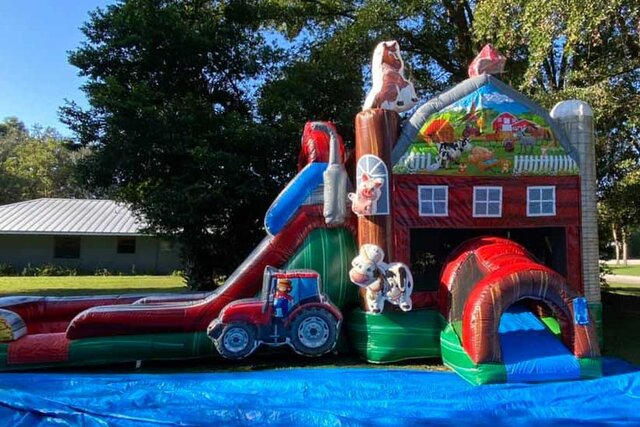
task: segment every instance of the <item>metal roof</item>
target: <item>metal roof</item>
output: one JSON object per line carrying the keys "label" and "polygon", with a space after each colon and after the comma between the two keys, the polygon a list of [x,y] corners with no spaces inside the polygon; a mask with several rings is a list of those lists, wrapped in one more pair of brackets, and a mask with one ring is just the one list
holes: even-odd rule
{"label": "metal roof", "polygon": [[126,205],[110,200],[70,199],[61,199],[44,198],[0,206],[0,234],[77,235],[143,235],[140,230],[146,225],[142,222],[138,221]]}

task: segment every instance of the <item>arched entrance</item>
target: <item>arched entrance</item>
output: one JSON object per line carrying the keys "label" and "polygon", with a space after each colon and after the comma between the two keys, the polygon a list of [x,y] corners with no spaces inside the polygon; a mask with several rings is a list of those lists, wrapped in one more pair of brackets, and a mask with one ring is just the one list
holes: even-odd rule
{"label": "arched entrance", "polygon": [[503,362],[498,331],[502,315],[512,305],[523,300],[538,301],[549,309],[560,325],[562,342],[577,357],[596,357],[600,355],[594,322],[579,324],[575,321],[574,302],[580,295],[569,286],[562,275],[538,263],[526,249],[511,240],[491,236],[471,239],[453,251],[442,273],[440,281],[440,305],[449,322],[460,325],[458,330],[464,350],[475,363],[498,363]]}
{"label": "arched entrance", "polygon": [[465,350],[475,363],[490,363],[503,362],[498,331],[501,316],[511,306],[519,301],[529,299],[539,301],[548,307],[560,325],[562,342],[577,357],[599,357],[600,355],[595,328],[593,322],[586,325],[577,324],[574,320],[574,306],[573,301],[578,295],[568,287],[563,277],[549,269],[532,262],[528,264],[518,263],[498,270],[490,274],[477,284],[465,305],[462,321],[462,343]]}

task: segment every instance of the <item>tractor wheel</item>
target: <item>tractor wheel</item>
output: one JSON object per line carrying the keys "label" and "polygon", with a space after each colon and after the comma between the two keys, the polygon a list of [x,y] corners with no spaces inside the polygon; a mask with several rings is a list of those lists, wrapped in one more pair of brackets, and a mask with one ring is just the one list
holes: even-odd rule
{"label": "tractor wheel", "polygon": [[247,324],[238,322],[225,325],[218,339],[214,340],[215,347],[222,356],[228,359],[242,359],[252,354],[256,347],[255,328]]}
{"label": "tractor wheel", "polygon": [[337,320],[331,313],[324,309],[318,308],[312,308],[302,311],[291,323],[290,334],[290,340],[293,347],[296,352],[302,355],[309,356],[320,356],[327,353],[333,349],[337,341]]}

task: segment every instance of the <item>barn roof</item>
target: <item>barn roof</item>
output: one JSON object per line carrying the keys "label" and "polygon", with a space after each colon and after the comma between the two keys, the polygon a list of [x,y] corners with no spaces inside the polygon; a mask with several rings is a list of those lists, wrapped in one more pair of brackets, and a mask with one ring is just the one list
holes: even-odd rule
{"label": "barn roof", "polygon": [[110,200],[74,199],[43,198],[0,206],[0,234],[74,235],[143,235],[142,230],[145,226],[144,222],[139,221],[127,206]]}
{"label": "barn roof", "polygon": [[571,156],[577,163],[579,154],[570,144],[563,131],[550,116],[548,112],[532,100],[491,75],[487,74],[482,75],[465,80],[459,84],[436,96],[418,108],[405,124],[397,143],[392,151],[392,164],[396,164],[416,138],[422,126],[431,115],[440,111],[485,86],[491,85],[501,93],[506,95],[525,106],[532,112],[543,118],[549,125],[567,155]]}

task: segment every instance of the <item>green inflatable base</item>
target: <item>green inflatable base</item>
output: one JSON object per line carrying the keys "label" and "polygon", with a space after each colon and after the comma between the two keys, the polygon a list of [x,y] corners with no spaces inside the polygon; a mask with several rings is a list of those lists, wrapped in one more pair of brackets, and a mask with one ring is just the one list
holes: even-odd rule
{"label": "green inflatable base", "polygon": [[350,280],[348,274],[352,260],[356,255],[357,251],[353,235],[347,228],[334,228],[328,229],[320,228],[311,232],[297,251],[284,266],[285,269],[310,269],[318,272],[322,279],[323,290],[332,302],[341,310],[347,307],[356,305],[358,301],[358,289]]}
{"label": "green inflatable base", "polygon": [[506,369],[503,364],[497,363],[493,364],[475,364],[462,347],[460,340],[452,325],[448,324],[441,334],[441,351],[444,364],[470,383],[476,385],[494,383],[503,383],[507,381]]}
{"label": "green inflatable base", "polygon": [[[504,364],[500,363],[493,363],[475,364],[462,347],[460,340],[452,325],[448,324],[441,334],[442,357],[444,364],[454,371],[471,384],[476,385],[507,382],[507,376]],[[602,376],[602,362],[600,358],[578,358],[578,362],[580,366],[581,379],[590,379],[597,378]]]}
{"label": "green inflatable base", "polygon": [[444,324],[444,320],[440,313],[434,310],[419,309],[408,312],[384,312],[380,314],[367,313],[359,309],[354,309],[346,319],[346,327],[352,346],[361,358],[371,363],[388,363],[411,359],[440,357],[440,332]]}
{"label": "green inflatable base", "polygon": [[63,362],[40,363],[34,364],[9,364],[7,358],[8,344],[0,344],[0,370],[4,371],[15,370],[23,370],[43,368],[64,367],[95,365],[105,365],[117,363],[133,362],[139,360],[170,360],[204,358],[204,357],[219,358],[218,354],[205,331],[195,333],[184,333],[137,335],[91,338],[73,340],[69,346],[68,360]]}

